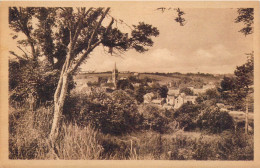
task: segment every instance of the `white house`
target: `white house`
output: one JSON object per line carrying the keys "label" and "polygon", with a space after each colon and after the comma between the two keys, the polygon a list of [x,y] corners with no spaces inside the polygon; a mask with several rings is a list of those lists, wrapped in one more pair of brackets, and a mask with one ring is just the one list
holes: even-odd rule
{"label": "white house", "polygon": [[196,100],[197,96],[188,96],[184,93],[181,93],[175,100],[174,109],[178,109],[179,108],[185,103],[190,103],[194,104]]}
{"label": "white house", "polygon": [[144,100],[144,103],[150,103],[155,96],[154,93],[148,93],[143,96]]}

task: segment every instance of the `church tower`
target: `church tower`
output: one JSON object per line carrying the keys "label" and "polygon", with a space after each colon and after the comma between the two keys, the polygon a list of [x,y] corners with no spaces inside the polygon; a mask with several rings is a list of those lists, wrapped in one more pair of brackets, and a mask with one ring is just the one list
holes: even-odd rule
{"label": "church tower", "polygon": [[114,84],[116,90],[117,88],[117,81],[118,75],[118,71],[116,67],[116,62],[113,70],[112,73],[112,81]]}

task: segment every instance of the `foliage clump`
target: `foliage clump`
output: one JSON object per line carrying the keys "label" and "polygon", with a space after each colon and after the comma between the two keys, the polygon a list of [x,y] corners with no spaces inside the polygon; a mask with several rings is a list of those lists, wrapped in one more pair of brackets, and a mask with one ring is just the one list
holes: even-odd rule
{"label": "foliage clump", "polygon": [[114,92],[110,95],[105,93],[101,91],[93,92],[91,95],[78,97],[79,96],[71,96],[67,101],[65,105],[65,113],[70,117],[66,117],[72,119],[80,125],[84,126],[90,123],[96,128],[101,130],[104,133],[108,133],[116,135],[129,132],[137,128],[138,123],[140,122],[140,115],[138,114],[137,105],[134,99],[128,95],[125,91],[119,90]]}

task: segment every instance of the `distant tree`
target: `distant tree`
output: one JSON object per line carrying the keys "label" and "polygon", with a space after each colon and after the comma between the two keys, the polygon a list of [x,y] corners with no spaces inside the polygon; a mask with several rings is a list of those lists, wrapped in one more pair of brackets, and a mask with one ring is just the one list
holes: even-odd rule
{"label": "distant tree", "polygon": [[139,79],[135,78],[137,77],[132,75],[128,77],[128,80],[132,83],[138,83],[139,81]]}
{"label": "distant tree", "polygon": [[128,80],[119,80],[117,83],[117,85],[118,89],[125,90],[125,89],[129,89],[134,90],[134,88],[130,81]]}
{"label": "distant tree", "polygon": [[168,93],[168,89],[167,86],[164,85],[159,88],[159,93],[161,98],[166,98]]}
{"label": "distant tree", "polygon": [[185,87],[185,88],[180,89],[180,93],[185,93],[187,95],[194,95],[194,92],[189,88]]}
{"label": "distant tree", "polygon": [[146,93],[146,91],[143,85],[141,85],[135,90],[135,94],[133,95],[135,95],[135,99],[136,99],[138,103],[143,103],[144,99],[144,97],[143,97]]}
{"label": "distant tree", "polygon": [[250,53],[248,59],[246,63],[242,65],[237,67],[234,73],[236,77],[236,81],[235,86],[236,84],[237,93],[241,94],[241,96],[244,95],[244,97],[247,95],[250,89],[250,86],[252,86],[254,82],[253,80],[254,78],[254,54],[252,53]]}
{"label": "distant tree", "polygon": [[235,78],[233,77],[228,77],[224,76],[222,82],[221,80],[219,91],[222,92],[229,91],[233,91],[235,88]]}
{"label": "distant tree", "polygon": [[146,76],[142,79],[141,78],[141,83],[147,86],[149,84],[146,84],[152,82],[152,79]]}
{"label": "distant tree", "polygon": [[206,90],[205,96],[206,95],[208,100],[212,99],[216,99],[216,101],[219,97],[220,96],[218,90],[216,89],[210,89]]}
{"label": "distant tree", "polygon": [[203,109],[201,113],[198,117],[197,122],[197,126],[201,129],[203,129],[207,130],[212,133],[220,133],[225,130],[232,129],[234,128],[234,121],[232,117],[230,116],[228,112],[222,111],[217,107],[215,106],[208,106]]}
{"label": "distant tree", "polygon": [[243,33],[245,36],[253,33],[254,16],[254,8],[240,8],[236,11],[238,12],[238,16],[235,20],[236,23],[240,23],[240,22],[244,23],[245,27],[240,30],[239,32]]}
{"label": "distant tree", "polygon": [[219,102],[220,96],[220,94],[217,89],[208,89],[205,93],[199,94],[200,95],[196,98],[196,102],[202,106],[203,107],[212,106],[216,105],[217,102]]}
{"label": "distant tree", "polygon": [[234,73],[235,73],[236,79],[236,92],[235,90],[237,102],[242,102],[241,105],[242,108],[245,109],[245,132],[247,135],[248,131],[248,112],[249,102],[248,98],[249,94],[254,92],[253,83],[254,85],[254,54],[253,52],[249,54],[247,55],[249,55],[248,59],[246,63],[242,65],[237,67]]}
{"label": "distant tree", "polygon": [[234,77],[228,77],[224,76],[223,79],[220,84],[220,88],[218,88],[218,90],[220,93],[222,101],[226,104],[235,104],[234,93],[236,85],[235,84],[236,82]]}

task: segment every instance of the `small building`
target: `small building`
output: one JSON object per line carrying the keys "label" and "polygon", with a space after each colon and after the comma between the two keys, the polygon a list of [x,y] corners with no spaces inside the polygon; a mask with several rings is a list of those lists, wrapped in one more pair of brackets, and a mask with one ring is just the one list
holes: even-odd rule
{"label": "small building", "polygon": [[181,93],[175,100],[174,109],[178,109],[179,108],[185,103],[190,103],[195,104],[197,96],[188,96],[184,93]]}
{"label": "small building", "polygon": [[154,99],[150,102],[153,104],[161,106],[165,103],[165,99],[163,98],[159,99]]}
{"label": "small building", "polygon": [[181,107],[184,103],[184,98],[185,94],[183,93],[182,93],[175,99],[174,108],[175,109],[177,109]]}
{"label": "small building", "polygon": [[167,95],[166,101],[167,105],[172,105],[172,107],[175,103],[175,96],[173,95]]}
{"label": "small building", "polygon": [[148,93],[143,96],[144,100],[144,104],[145,103],[148,104],[146,103],[151,103],[151,102],[155,96],[154,93]]}
{"label": "small building", "polygon": [[190,103],[195,104],[197,96],[186,96],[184,102],[185,103]]}
{"label": "small building", "polygon": [[193,92],[195,95],[198,95],[205,92],[207,90],[201,89],[194,89]]}
{"label": "small building", "polygon": [[179,95],[180,94],[180,90],[178,89],[169,89],[168,91],[168,95],[175,96]]}

